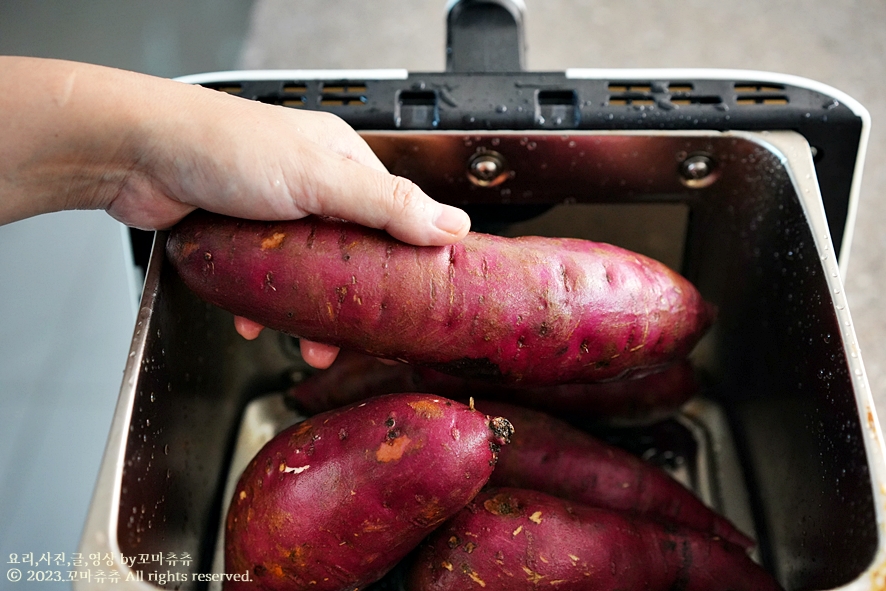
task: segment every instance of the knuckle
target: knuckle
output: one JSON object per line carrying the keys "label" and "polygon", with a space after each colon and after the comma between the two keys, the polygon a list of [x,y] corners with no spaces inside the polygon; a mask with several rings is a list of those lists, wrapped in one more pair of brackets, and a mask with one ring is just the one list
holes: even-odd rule
{"label": "knuckle", "polygon": [[393,176],[391,179],[390,193],[392,208],[396,211],[404,212],[415,208],[419,205],[417,196],[416,185],[408,179],[398,176]]}
{"label": "knuckle", "polygon": [[318,111],[317,113],[317,120],[327,132],[334,135],[353,131],[352,127],[345,122],[341,117],[333,113]]}

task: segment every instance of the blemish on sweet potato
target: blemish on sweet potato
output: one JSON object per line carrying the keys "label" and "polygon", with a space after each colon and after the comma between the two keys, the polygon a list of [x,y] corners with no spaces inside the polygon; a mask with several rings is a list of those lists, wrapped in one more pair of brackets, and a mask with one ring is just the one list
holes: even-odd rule
{"label": "blemish on sweet potato", "polygon": [[403,455],[408,448],[412,440],[407,435],[403,435],[392,439],[387,439],[380,445],[376,451],[375,456],[378,462],[386,463],[400,460]]}
{"label": "blemish on sweet potato", "polygon": [[187,257],[189,256],[201,246],[197,243],[189,242],[184,242],[181,247],[181,252],[182,256]]}
{"label": "blemish on sweet potato", "polygon": [[379,532],[388,530],[391,526],[390,522],[386,522],[381,520],[378,520],[373,522],[365,521],[361,524],[361,528],[364,533]]}
{"label": "blemish on sweet potato", "polygon": [[412,521],[421,527],[432,527],[442,521],[446,515],[445,507],[441,505],[439,499],[433,498],[424,505],[419,516]]}
{"label": "blemish on sweet potato", "polygon": [[261,248],[263,251],[270,250],[279,249],[283,244],[286,234],[283,232],[275,232],[270,236],[263,239],[261,243]]}
{"label": "blemish on sweet potato", "polygon": [[524,565],[522,568],[524,572],[527,576],[527,581],[528,581],[534,584],[537,584],[545,577],[536,572],[532,570],[528,567]]}
{"label": "blemish on sweet potato", "polygon": [[314,245],[316,238],[317,224],[313,219],[310,228],[309,233],[306,240],[306,246],[308,249],[312,249]]}
{"label": "blemish on sweet potato", "polygon": [[536,511],[531,515],[529,516],[529,520],[537,524],[541,524],[542,522],[542,512],[540,511]]}
{"label": "blemish on sweet potato", "polygon": [[467,564],[462,564],[461,566],[462,572],[470,578],[476,583],[482,587],[486,587],[486,584],[474,570]]}
{"label": "blemish on sweet potato", "polygon": [[292,430],[291,435],[292,438],[299,437],[305,434],[310,432],[312,428],[310,422],[305,421],[300,424]]}
{"label": "blemish on sweet potato", "polygon": [[512,515],[519,514],[519,507],[513,503],[514,499],[506,494],[502,493],[494,496],[484,501],[483,506],[488,512],[498,516]]}
{"label": "blemish on sweet potato", "polygon": [[417,400],[409,403],[409,406],[414,409],[416,413],[427,419],[438,418],[443,417],[443,410],[440,405],[428,400]]}

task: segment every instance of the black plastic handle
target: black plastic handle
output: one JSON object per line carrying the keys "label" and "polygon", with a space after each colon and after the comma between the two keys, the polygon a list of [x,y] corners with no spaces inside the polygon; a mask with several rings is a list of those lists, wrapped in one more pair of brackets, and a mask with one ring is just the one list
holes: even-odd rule
{"label": "black plastic handle", "polygon": [[518,72],[523,70],[525,54],[523,23],[524,4],[519,0],[456,0],[449,3],[447,15],[447,55],[446,70],[452,72]]}

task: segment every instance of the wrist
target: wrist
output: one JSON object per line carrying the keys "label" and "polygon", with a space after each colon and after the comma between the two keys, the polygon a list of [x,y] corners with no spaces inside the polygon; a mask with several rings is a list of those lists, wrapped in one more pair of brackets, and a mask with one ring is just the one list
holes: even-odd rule
{"label": "wrist", "polygon": [[139,169],[139,148],[143,140],[144,128],[138,124],[138,113],[133,107],[131,84],[138,82],[137,76],[114,69],[62,61],[31,58],[0,58],[0,70],[5,78],[16,81],[0,99],[0,110],[7,115],[0,124],[0,158],[4,162],[0,180],[0,224],[48,212],[69,209],[104,209]]}

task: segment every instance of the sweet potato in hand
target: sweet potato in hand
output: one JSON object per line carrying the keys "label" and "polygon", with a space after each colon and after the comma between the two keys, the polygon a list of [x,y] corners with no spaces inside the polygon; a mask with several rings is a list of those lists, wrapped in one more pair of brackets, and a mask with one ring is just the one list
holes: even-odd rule
{"label": "sweet potato in hand", "polygon": [[397,241],[386,233],[343,221],[314,216],[290,222],[256,222],[195,211],[172,230],[167,243],[167,256],[186,284],[200,297],[237,315],[275,329],[313,341],[434,368],[447,373],[502,382],[538,385],[608,380],[648,372],[686,356],[712,321],[713,310],[687,280],[655,260],[614,246],[582,240],[534,237],[506,238],[470,232],[463,241],[446,247],[416,247]]}
{"label": "sweet potato in hand", "polygon": [[559,591],[669,591],[675,589],[686,591],[777,591],[781,588],[771,575],[749,558],[740,548],[721,539],[695,530],[661,526],[658,522],[609,510],[585,506],[539,492],[520,489],[500,489],[482,492],[464,509],[431,535],[421,547],[407,576],[407,591],[535,591],[539,589],[555,589]]}
{"label": "sweet potato in hand", "polygon": [[496,468],[490,480],[490,485],[533,489],[584,504],[618,510],[710,533],[746,549],[753,547],[754,542],[727,519],[708,507],[689,490],[663,470],[621,449],[608,444],[579,429],[544,413],[500,402],[476,401],[478,410],[507,418],[514,426],[515,432],[510,445],[502,451]]}
{"label": "sweet potato in hand", "polygon": [[241,475],[226,519],[225,540],[225,572],[249,573],[251,582],[231,582],[225,589],[294,590],[307,589],[331,591],[360,588],[382,577],[432,530],[468,503],[488,480],[500,447],[511,433],[510,425],[502,419],[492,419],[462,404],[438,397],[414,394],[398,394],[379,398],[312,417],[283,431],[262,448]]}

